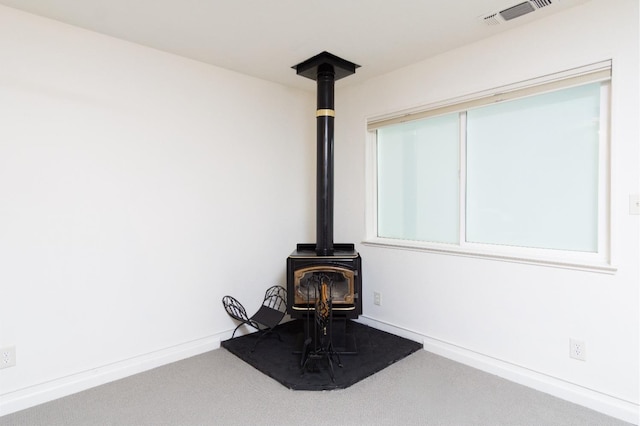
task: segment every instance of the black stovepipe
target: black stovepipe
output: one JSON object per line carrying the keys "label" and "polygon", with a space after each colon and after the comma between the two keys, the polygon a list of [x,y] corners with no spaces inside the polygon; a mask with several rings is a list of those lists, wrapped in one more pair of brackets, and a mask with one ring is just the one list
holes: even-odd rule
{"label": "black stovepipe", "polygon": [[334,67],[329,64],[323,64],[318,67],[317,74],[317,151],[316,230],[316,254],[320,256],[330,256],[334,254],[333,239],[333,213],[334,207],[333,203],[334,189],[333,169],[334,163],[334,88],[335,76]]}

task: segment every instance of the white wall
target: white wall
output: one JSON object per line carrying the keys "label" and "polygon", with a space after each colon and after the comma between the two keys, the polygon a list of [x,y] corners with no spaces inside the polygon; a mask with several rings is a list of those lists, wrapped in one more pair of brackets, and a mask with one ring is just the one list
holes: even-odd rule
{"label": "white wall", "polygon": [[[363,260],[364,320],[379,326],[386,326],[425,339],[425,348],[636,423],[639,393],[639,291],[640,279],[639,216],[629,216],[628,195],[640,192],[638,110],[638,4],[637,0],[593,1],[355,86],[342,89],[335,100],[339,108],[336,135],[336,166],[336,221],[336,235],[347,241],[365,240],[366,142],[366,118],[440,101],[612,58],[613,64],[611,213],[613,262],[618,269],[614,275],[473,258],[359,245]],[[568,357],[569,337],[586,341],[587,362],[573,360]],[[382,306],[373,306],[373,290],[382,293]]]}
{"label": "white wall", "polygon": [[285,261],[297,242],[311,240],[314,220],[314,196],[315,141],[313,93],[291,89],[9,9],[0,6],[0,334],[0,346],[16,345],[17,367],[0,370],[0,414],[212,348],[235,326],[222,308],[221,299],[224,294],[234,294],[249,307],[258,305],[267,286],[285,282]]}
{"label": "white wall", "polygon": [[[219,305],[222,295],[232,293],[253,307],[267,285],[284,281],[284,260],[297,242],[313,240],[314,200],[315,137],[313,115],[314,95],[275,85],[19,12],[0,6],[0,346],[17,345],[17,367],[0,370],[0,414],[213,347],[234,325]],[[428,349],[626,419],[637,414],[640,258],[638,217],[628,215],[628,193],[639,193],[638,70],[638,6],[636,0],[595,1],[353,87],[343,87],[337,91],[335,241],[356,242],[365,239],[365,118],[442,100],[605,59],[613,58],[612,201],[613,254],[618,273],[610,275],[358,245],[364,261],[364,321],[423,338]],[[587,341],[587,362],[568,359],[569,336]],[[273,190],[292,194],[296,201],[285,206]],[[382,306],[372,306],[372,291],[382,292]]]}

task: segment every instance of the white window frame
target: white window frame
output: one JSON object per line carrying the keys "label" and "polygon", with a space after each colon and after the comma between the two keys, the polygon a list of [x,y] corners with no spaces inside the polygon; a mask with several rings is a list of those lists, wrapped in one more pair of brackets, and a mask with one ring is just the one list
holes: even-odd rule
{"label": "white window frame", "polygon": [[[605,61],[478,93],[468,96],[382,116],[367,118],[366,165],[367,180],[366,203],[366,239],[361,243],[371,246],[415,250],[436,253],[480,258],[605,273],[616,273],[611,257],[610,170],[610,124],[611,96],[611,61]],[[601,129],[599,143],[598,234],[598,248],[596,253],[591,253],[474,243],[467,242],[465,225],[466,203],[465,191],[466,173],[466,143],[460,143],[459,244],[438,243],[377,237],[377,150],[376,130],[385,126],[455,112],[465,114],[468,109],[496,102],[524,97],[594,82],[601,82]],[[466,120],[460,120],[461,142],[465,133]]]}

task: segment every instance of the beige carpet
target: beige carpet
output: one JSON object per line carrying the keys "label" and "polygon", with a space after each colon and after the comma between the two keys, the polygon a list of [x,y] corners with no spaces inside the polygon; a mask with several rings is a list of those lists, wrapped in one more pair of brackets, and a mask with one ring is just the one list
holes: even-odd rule
{"label": "beige carpet", "polygon": [[23,426],[162,425],[346,425],[507,425],[558,426],[563,425],[590,426],[620,426],[628,424],[585,408],[527,388],[421,350],[412,354],[381,371],[345,389],[326,391],[297,391],[289,389],[255,369],[224,349],[213,351],[0,418],[0,426]]}

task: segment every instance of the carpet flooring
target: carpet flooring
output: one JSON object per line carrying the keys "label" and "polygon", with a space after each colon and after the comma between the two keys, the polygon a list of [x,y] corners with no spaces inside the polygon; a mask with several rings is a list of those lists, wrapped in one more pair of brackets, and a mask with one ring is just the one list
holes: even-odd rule
{"label": "carpet flooring", "polygon": [[298,390],[321,390],[344,389],[380,371],[386,367],[422,348],[422,344],[352,321],[347,321],[345,327],[348,340],[355,340],[356,353],[343,353],[338,355],[343,367],[338,366],[337,357],[334,358],[332,379],[331,369],[327,357],[315,361],[311,368],[302,368],[301,364],[302,356],[301,352],[304,333],[304,321],[296,320],[279,325],[276,329],[281,337],[281,341],[274,335],[268,335],[261,339],[252,353],[257,337],[257,332],[221,342],[223,347],[258,370],[291,389]]}

